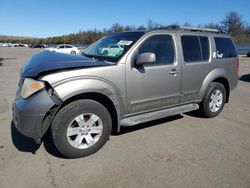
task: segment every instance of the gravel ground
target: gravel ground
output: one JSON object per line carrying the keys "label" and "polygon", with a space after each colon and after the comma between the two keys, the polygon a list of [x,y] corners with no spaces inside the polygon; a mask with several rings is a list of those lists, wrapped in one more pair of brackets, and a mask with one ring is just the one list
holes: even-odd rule
{"label": "gravel ground", "polygon": [[157,187],[209,187],[214,188],[231,187],[250,188],[250,182],[250,58],[241,58],[240,69],[241,77],[237,88],[232,92],[230,101],[218,117],[211,119],[204,119],[185,114],[148,123],[129,128],[123,129],[121,134],[112,136],[103,149],[89,157],[77,159],[63,159],[52,146],[49,139],[38,148],[30,139],[19,134],[11,124],[11,104],[14,98],[20,73],[20,69],[30,56],[42,50],[39,49],[19,48],[0,48],[0,57],[5,59],[0,67],[0,187],[18,187],[22,188],[39,187],[109,187],[119,188],[126,187],[132,188]]}

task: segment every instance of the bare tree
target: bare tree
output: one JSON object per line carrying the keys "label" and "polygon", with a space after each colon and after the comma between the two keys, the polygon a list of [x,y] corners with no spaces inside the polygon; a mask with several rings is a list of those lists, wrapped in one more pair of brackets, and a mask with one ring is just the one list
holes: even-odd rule
{"label": "bare tree", "polygon": [[136,27],[132,25],[125,25],[124,28],[125,31],[131,31],[136,30]]}
{"label": "bare tree", "polygon": [[155,29],[160,27],[161,26],[157,23],[151,20],[148,20],[147,25],[147,29],[150,30]]}
{"label": "bare tree", "polygon": [[137,30],[146,30],[146,27],[143,25],[141,25],[137,27]]}
{"label": "bare tree", "polygon": [[242,18],[243,17],[236,12],[232,11],[228,13],[227,13],[221,23],[221,27],[225,33],[230,33],[228,34],[234,35],[238,34],[242,32],[244,27],[244,23],[242,19]]}
{"label": "bare tree", "polygon": [[112,31],[115,32],[120,32],[124,31],[124,27],[120,24],[118,23],[116,23],[112,25]]}
{"label": "bare tree", "polygon": [[217,23],[210,22],[210,23],[204,25],[205,28],[209,28],[218,29],[220,32],[222,30],[221,26]]}

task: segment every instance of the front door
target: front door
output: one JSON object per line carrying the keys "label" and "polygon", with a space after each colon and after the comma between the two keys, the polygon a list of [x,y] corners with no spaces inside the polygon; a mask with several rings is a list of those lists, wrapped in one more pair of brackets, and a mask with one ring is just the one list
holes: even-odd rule
{"label": "front door", "polygon": [[[130,113],[136,113],[144,111],[167,107],[169,106],[178,104],[180,96],[180,93],[181,67],[176,54],[176,36],[168,34],[152,34],[144,39],[138,47],[134,51],[130,58],[127,58],[126,67],[126,72],[127,94],[128,102],[130,109]],[[156,57],[156,62],[154,63],[141,66],[135,66],[136,58],[139,54],[149,52],[155,53]]]}

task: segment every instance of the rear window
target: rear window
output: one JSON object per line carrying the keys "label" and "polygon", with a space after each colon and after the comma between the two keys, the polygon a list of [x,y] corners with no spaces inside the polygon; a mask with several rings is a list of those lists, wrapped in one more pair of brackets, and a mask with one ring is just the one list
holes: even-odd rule
{"label": "rear window", "polygon": [[210,50],[209,46],[209,42],[208,37],[200,36],[189,36],[185,35],[187,36],[182,36],[181,39],[182,46],[184,59],[185,62],[190,62],[207,61],[209,58]]}
{"label": "rear window", "polygon": [[228,58],[237,57],[237,52],[235,47],[231,39],[230,38],[214,37],[215,42],[216,46],[216,54],[217,58]]}

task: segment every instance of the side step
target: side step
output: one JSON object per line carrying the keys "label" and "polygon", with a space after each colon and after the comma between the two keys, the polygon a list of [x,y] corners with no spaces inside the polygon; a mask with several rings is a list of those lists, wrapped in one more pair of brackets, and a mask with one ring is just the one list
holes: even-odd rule
{"label": "side step", "polygon": [[123,126],[131,126],[142,123],[146,122],[163,118],[179,114],[184,113],[191,111],[196,110],[200,107],[199,106],[198,104],[186,104],[188,105],[184,105],[170,108],[152,112],[147,113],[134,116],[125,118],[121,120],[120,125]]}

